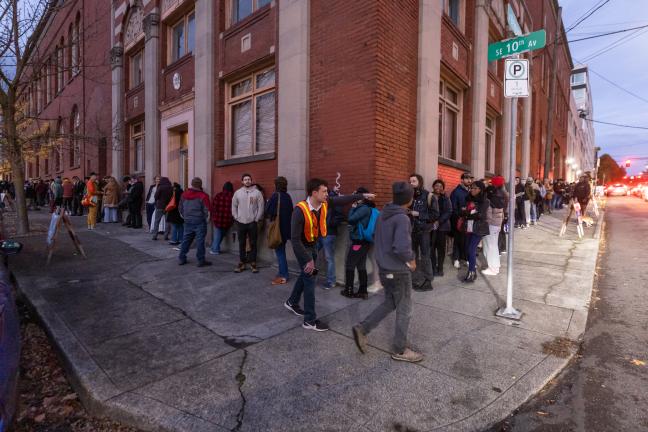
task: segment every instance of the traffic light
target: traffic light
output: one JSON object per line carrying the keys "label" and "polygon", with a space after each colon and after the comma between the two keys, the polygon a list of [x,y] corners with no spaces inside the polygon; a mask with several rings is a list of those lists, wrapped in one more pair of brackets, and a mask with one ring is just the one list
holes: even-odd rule
{"label": "traffic light", "polygon": [[631,161],[630,160],[626,160],[625,163],[625,167],[628,168],[630,167],[631,163]]}

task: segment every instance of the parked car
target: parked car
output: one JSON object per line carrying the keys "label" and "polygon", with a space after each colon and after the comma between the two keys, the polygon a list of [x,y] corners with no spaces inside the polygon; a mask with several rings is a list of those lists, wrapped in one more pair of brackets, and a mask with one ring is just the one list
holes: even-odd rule
{"label": "parked car", "polygon": [[22,244],[9,240],[1,240],[0,245],[0,256],[4,259],[0,267],[0,432],[8,431],[14,419],[18,402],[18,385],[20,350],[20,338],[19,317],[16,304],[16,288],[13,282],[14,280],[8,267],[8,256],[19,253],[22,248]]}
{"label": "parked car", "polygon": [[648,201],[648,183],[647,183],[642,186],[641,191],[640,197],[645,201]]}
{"label": "parked car", "polygon": [[609,196],[624,196],[628,195],[628,187],[625,185],[620,183],[616,183],[611,185],[607,188],[606,193]]}
{"label": "parked car", "polygon": [[630,189],[630,194],[634,196],[640,197],[642,193],[643,187],[644,189],[645,184],[641,183],[639,183],[635,185]]}

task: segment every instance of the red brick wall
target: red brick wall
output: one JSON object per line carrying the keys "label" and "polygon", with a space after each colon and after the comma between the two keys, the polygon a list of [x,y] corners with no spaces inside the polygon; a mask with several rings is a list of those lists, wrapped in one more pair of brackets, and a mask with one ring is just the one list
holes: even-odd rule
{"label": "red brick wall", "polygon": [[441,164],[439,164],[438,169],[438,178],[444,181],[446,186],[446,191],[448,194],[453,190],[456,185],[460,183],[461,179],[461,175],[463,171],[456,168]]}
{"label": "red brick wall", "polygon": [[274,190],[274,180],[277,175],[277,164],[276,160],[270,160],[268,161],[261,161],[244,164],[233,165],[224,167],[218,167],[213,174],[213,184],[212,191],[216,193],[221,191],[223,184],[227,181],[231,181],[237,190],[241,186],[241,176],[245,173],[252,175],[254,182],[260,185],[264,188],[264,195],[267,200]]}
{"label": "red brick wall", "polygon": [[[193,54],[188,54],[182,58],[167,67],[163,71],[163,78],[159,95],[161,104],[167,104],[181,98],[183,96],[194,91],[194,82],[195,78],[194,65],[194,58]],[[175,73],[179,73],[181,80],[181,86],[177,91],[173,86],[173,77]]]}

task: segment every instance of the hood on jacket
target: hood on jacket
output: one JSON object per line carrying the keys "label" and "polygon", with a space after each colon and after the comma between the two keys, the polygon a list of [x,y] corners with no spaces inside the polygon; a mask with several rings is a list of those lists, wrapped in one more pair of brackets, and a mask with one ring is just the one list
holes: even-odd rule
{"label": "hood on jacket", "polygon": [[202,199],[207,195],[201,190],[195,189],[191,187],[183,191],[182,198],[187,200],[198,199]]}
{"label": "hood on jacket", "polygon": [[387,220],[392,217],[396,215],[401,214],[407,215],[407,211],[402,207],[393,203],[387,203],[384,207],[380,214],[380,219]]}
{"label": "hood on jacket", "polygon": [[172,187],[172,185],[168,177],[161,177],[160,181],[159,186],[165,186]]}

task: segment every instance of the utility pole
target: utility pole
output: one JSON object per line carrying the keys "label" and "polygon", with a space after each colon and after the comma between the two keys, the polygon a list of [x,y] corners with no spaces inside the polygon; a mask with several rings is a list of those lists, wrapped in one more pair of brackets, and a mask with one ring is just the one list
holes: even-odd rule
{"label": "utility pole", "polygon": [[552,67],[552,71],[550,77],[550,85],[547,112],[547,129],[545,149],[544,178],[545,179],[549,178],[549,173],[551,169],[551,165],[553,145],[553,108],[555,97],[557,76],[556,78],[557,68],[557,50],[559,42],[560,30],[562,25],[562,21],[561,17],[562,7],[558,7],[557,20],[555,33],[553,42]]}

